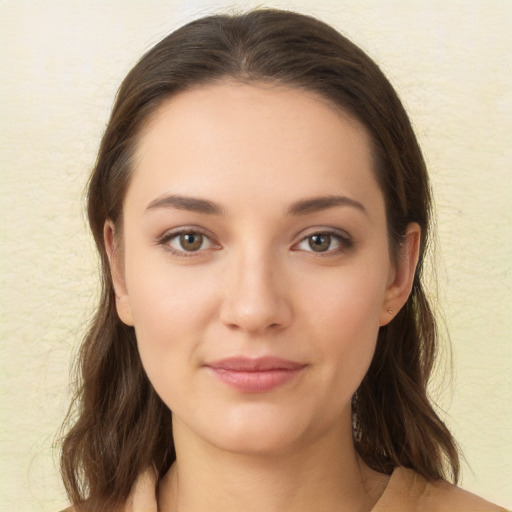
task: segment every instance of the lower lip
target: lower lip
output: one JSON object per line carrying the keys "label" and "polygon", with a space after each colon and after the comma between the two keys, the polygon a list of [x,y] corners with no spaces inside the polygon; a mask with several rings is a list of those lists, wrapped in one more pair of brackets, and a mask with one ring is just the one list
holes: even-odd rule
{"label": "lower lip", "polygon": [[213,372],[215,376],[228,385],[240,391],[248,393],[262,393],[270,391],[283,385],[293,379],[300,374],[304,367],[300,367],[295,369],[275,369],[263,371],[237,371],[228,369],[207,367]]}

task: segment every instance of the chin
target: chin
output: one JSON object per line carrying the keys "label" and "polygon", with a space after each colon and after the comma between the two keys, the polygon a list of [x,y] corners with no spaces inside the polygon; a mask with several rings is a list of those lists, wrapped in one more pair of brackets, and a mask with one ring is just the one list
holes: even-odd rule
{"label": "chin", "polygon": [[225,434],[211,439],[211,443],[215,445],[220,450],[241,455],[269,457],[283,454],[293,450],[302,436],[296,432],[290,432],[290,429],[278,429],[270,427],[265,429],[257,428],[247,428],[242,431],[231,429],[226,429]]}
{"label": "chin", "polygon": [[295,410],[289,410],[282,404],[256,403],[244,403],[218,413],[212,421],[198,425],[196,430],[193,425],[189,426],[195,430],[195,434],[211,445],[222,451],[244,455],[259,456],[274,456],[284,454],[313,443],[338,422],[332,418],[325,418],[323,422],[313,414],[308,414],[303,404]]}

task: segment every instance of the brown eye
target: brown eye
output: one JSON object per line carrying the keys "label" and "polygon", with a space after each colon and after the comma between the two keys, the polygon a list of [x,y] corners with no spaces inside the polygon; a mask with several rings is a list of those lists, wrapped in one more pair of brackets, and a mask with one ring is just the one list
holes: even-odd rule
{"label": "brown eye", "polygon": [[179,236],[179,244],[184,251],[192,252],[197,251],[202,247],[203,243],[203,235],[200,233],[184,233]]}
{"label": "brown eye", "polygon": [[315,252],[324,252],[330,249],[331,243],[331,235],[327,234],[316,234],[308,237],[308,243],[310,248]]}
{"label": "brown eye", "polygon": [[172,232],[162,237],[159,243],[169,250],[177,256],[192,256],[199,255],[208,250],[220,248],[218,244],[213,243],[209,236],[199,231],[191,230],[181,230],[177,232]]}
{"label": "brown eye", "polygon": [[353,247],[353,243],[349,234],[340,230],[331,232],[327,231],[320,231],[306,236],[298,243],[294,245],[292,249],[295,250],[307,252],[313,252],[320,256],[334,256],[340,254]]}

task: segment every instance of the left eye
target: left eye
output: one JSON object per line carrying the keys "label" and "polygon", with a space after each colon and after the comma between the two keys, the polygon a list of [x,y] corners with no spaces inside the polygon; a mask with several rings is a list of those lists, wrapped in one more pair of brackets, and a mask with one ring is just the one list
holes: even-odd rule
{"label": "left eye", "polygon": [[315,233],[305,238],[296,246],[298,250],[309,251],[311,252],[322,253],[339,250],[343,247],[345,241],[341,236],[328,233]]}
{"label": "left eye", "polygon": [[183,232],[175,235],[168,239],[167,243],[171,248],[177,252],[186,253],[195,252],[206,249],[211,248],[212,244],[211,240],[206,236],[198,232],[191,231],[189,232]]}

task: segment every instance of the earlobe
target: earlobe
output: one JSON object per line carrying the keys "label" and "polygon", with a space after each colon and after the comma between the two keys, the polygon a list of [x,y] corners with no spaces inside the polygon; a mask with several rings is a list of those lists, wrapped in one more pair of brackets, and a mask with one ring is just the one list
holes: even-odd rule
{"label": "earlobe", "polygon": [[123,255],[117,239],[114,223],[108,219],[105,223],[103,233],[106,252],[108,257],[115,294],[117,312],[122,322],[129,326],[133,326],[132,313],[127,290],[123,266]]}
{"label": "earlobe", "polygon": [[387,325],[406,302],[411,292],[419,255],[421,228],[417,223],[412,223],[408,225],[403,242],[400,246],[398,261],[394,270],[392,280],[389,284],[386,293],[379,321],[380,326]]}

